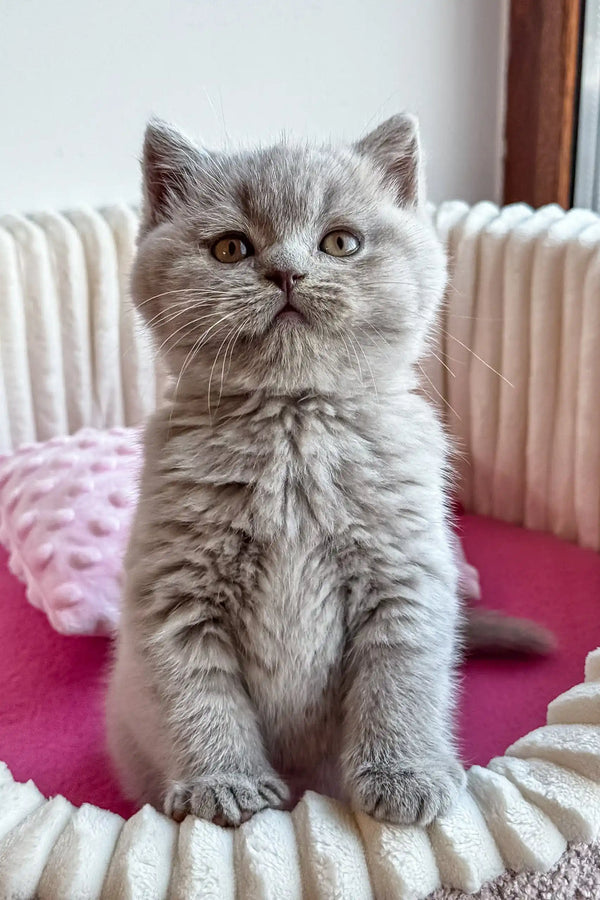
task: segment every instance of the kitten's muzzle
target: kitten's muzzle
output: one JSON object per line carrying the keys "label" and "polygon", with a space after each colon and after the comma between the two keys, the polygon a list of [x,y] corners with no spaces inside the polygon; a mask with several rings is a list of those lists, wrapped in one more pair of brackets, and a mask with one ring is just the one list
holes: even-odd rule
{"label": "kitten's muzzle", "polygon": [[305,317],[303,313],[293,302],[289,301],[282,303],[274,318],[275,320],[306,321]]}
{"label": "kitten's muzzle", "polygon": [[293,297],[294,288],[297,282],[304,278],[304,274],[289,270],[275,270],[265,273],[264,277],[268,280],[273,282],[285,294],[285,300],[280,308],[275,315],[275,319],[293,320],[302,321],[305,319],[304,315],[294,302]]}

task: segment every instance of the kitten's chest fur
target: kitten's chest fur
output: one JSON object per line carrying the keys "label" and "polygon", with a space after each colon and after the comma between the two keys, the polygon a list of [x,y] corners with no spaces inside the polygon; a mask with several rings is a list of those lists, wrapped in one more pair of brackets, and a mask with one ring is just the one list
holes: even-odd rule
{"label": "kitten's chest fur", "polygon": [[339,695],[341,666],[346,636],[346,616],[343,580],[338,564],[324,545],[303,545],[284,537],[264,553],[251,605],[241,607],[239,634],[242,664],[246,686],[258,712],[270,755],[280,765],[302,768],[315,765],[318,760],[333,753],[337,732],[336,699]]}
{"label": "kitten's chest fur", "polygon": [[[267,402],[252,416],[232,418],[226,428],[197,433],[198,453],[186,452],[175,468],[188,467],[197,518],[195,526],[202,540],[233,533],[244,536],[235,564],[242,582],[239,603],[231,616],[246,686],[261,719],[272,757],[307,763],[306,737],[310,734],[310,752],[317,759],[332,752],[339,708],[340,676],[348,623],[347,576],[339,551],[353,541],[353,531],[365,518],[365,479],[374,477],[368,462],[371,451],[351,420],[326,403],[307,400],[299,403]],[[359,480],[348,476],[360,470]]]}
{"label": "kitten's chest fur", "polygon": [[363,491],[368,482],[381,477],[382,465],[374,467],[372,438],[361,434],[359,426],[352,420],[352,409],[345,415],[325,401],[307,399],[299,401],[267,400],[252,415],[232,417],[220,428],[201,427],[184,435],[167,459],[167,466],[175,470],[194,492],[199,522],[245,533],[254,544],[273,548],[286,542],[287,552],[297,560],[302,552],[310,553],[316,544],[333,540],[344,534],[360,514],[360,508],[370,501]]}
{"label": "kitten's chest fur", "polygon": [[345,575],[336,551],[340,543],[347,540],[351,522],[356,519],[357,493],[342,486],[342,470],[352,454],[360,443],[350,426],[325,404],[269,405],[261,413],[260,424],[252,422],[249,443],[241,448],[235,464],[241,484],[234,526],[247,532],[260,552],[253,573],[252,597],[240,605],[238,636],[246,685],[257,709],[272,757],[293,765],[308,765],[335,751],[340,674],[346,636],[347,620]]}
{"label": "kitten's chest fur", "polygon": [[382,542],[401,545],[402,493],[398,488],[403,478],[415,485],[411,460],[417,456],[395,430],[398,415],[383,421],[358,409],[334,407],[323,400],[263,401],[247,415],[230,415],[223,427],[213,428],[201,421],[190,429],[175,415],[168,425],[175,437],[162,444],[159,456],[163,476],[172,486],[160,492],[161,516],[191,523],[186,537],[189,554],[202,561],[203,554],[210,553],[226,579],[235,584],[235,591],[213,585],[215,591],[234,598],[228,608],[231,632],[237,646],[242,676],[259,718],[269,753],[276,765],[314,769],[318,760],[336,754],[341,706],[341,672],[346,643],[369,576],[369,556]]}

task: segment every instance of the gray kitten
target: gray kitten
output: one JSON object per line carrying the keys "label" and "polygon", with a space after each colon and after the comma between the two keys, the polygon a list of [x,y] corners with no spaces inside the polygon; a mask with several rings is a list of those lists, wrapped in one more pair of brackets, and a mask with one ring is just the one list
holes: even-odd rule
{"label": "gray kitten", "polygon": [[144,145],[144,208],[132,283],[134,299],[157,338],[176,381],[170,402],[148,422],[141,496],[129,546],[123,616],[108,698],[109,745],[128,792],[179,819],[189,813],[234,826],[264,807],[281,807],[307,786],[346,798],[353,807],[390,822],[425,824],[450,807],[465,779],[453,740],[454,673],[458,623],[457,578],[447,511],[447,442],[436,414],[418,392],[415,369],[444,290],[446,270],[443,251],[423,211],[420,153],[416,121],[407,115],[392,118],[355,145],[347,147],[280,145],[239,154],[207,153],[161,122],[149,124]]}

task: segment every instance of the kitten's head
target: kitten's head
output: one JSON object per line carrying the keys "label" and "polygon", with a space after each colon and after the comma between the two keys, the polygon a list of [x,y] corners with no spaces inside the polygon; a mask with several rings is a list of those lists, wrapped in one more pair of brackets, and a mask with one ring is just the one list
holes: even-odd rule
{"label": "kitten's head", "polygon": [[419,356],[445,284],[445,256],[423,211],[421,162],[417,126],[413,117],[402,115],[390,119],[354,146],[341,147],[280,144],[250,152],[229,153],[205,151],[162,122],[151,122],[146,133],[143,157],[144,200],[138,251],[132,278],[134,300],[152,329],[174,375],[190,390],[205,394],[211,382],[216,392],[264,389],[280,392],[331,391],[408,371]]}

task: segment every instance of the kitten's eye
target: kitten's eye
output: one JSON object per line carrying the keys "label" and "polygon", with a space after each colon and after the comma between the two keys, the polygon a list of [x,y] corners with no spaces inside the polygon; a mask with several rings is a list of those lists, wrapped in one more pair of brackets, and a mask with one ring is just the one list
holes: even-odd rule
{"label": "kitten's eye", "polygon": [[211,249],[212,255],[219,261],[223,263],[236,263],[254,254],[254,249],[248,239],[242,235],[232,234],[226,235],[217,240]]}
{"label": "kitten's eye", "polygon": [[344,257],[352,255],[357,252],[360,247],[360,240],[353,234],[344,230],[336,230],[327,234],[322,240],[319,249],[329,255],[340,257]]}

